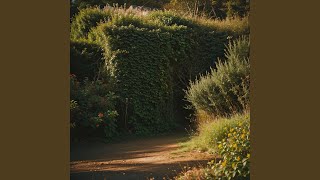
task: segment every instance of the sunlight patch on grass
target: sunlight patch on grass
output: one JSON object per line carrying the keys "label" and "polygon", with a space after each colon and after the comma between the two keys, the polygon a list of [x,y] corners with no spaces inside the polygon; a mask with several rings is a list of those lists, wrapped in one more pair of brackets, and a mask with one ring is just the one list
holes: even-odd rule
{"label": "sunlight patch on grass", "polygon": [[249,119],[250,114],[249,113],[246,113],[242,114],[236,114],[229,118],[215,118],[208,120],[209,119],[203,120],[199,120],[198,128],[198,132],[196,134],[192,135],[189,141],[179,143],[180,148],[173,153],[178,153],[190,151],[194,151],[207,152],[211,154],[215,154],[217,150],[217,139],[222,139],[220,138],[225,132],[225,128],[230,128],[235,126],[241,121],[243,121]]}

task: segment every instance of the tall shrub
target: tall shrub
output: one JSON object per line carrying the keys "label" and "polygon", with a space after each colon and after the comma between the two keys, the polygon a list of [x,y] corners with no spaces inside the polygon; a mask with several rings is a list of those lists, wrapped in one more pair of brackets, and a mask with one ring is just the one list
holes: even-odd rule
{"label": "tall shrub", "polygon": [[228,115],[236,112],[240,112],[247,108],[249,104],[249,90],[250,80],[249,76],[250,70],[249,58],[248,56],[250,43],[248,37],[243,37],[230,43],[226,51],[226,62],[218,61],[216,65],[216,69],[212,69],[210,73],[205,76],[202,76],[194,82],[191,82],[186,95],[188,101],[192,103],[193,107],[197,110],[202,110],[211,114],[220,116],[223,115]]}

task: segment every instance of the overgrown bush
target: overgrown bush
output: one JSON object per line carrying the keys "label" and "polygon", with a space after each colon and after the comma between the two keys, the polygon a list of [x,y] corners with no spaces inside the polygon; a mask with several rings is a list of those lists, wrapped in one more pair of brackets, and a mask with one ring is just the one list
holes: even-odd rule
{"label": "overgrown bush", "polygon": [[243,36],[233,41],[229,42],[225,51],[225,56],[228,61],[237,61],[242,60],[249,59],[250,51],[250,44],[249,37],[247,36]]}
{"label": "overgrown bush", "polygon": [[249,40],[247,37],[243,37],[230,43],[225,53],[226,59],[224,62],[220,60],[216,64],[216,69],[212,69],[210,73],[204,76],[202,76],[194,82],[191,82],[186,95],[188,101],[192,103],[193,107],[197,110],[202,110],[213,115],[220,116],[229,115],[238,112],[240,112],[247,108],[249,104],[250,69],[249,56]]}
{"label": "overgrown bush", "polygon": [[113,87],[100,80],[92,81],[86,79],[82,82],[78,81],[75,75],[71,75],[70,80],[70,86],[71,90],[70,95],[71,99],[70,103],[71,137],[74,138],[78,138],[90,136],[103,136],[109,138],[117,134],[116,127],[116,120],[117,112],[115,109],[115,101],[116,97],[112,91],[109,90]]}

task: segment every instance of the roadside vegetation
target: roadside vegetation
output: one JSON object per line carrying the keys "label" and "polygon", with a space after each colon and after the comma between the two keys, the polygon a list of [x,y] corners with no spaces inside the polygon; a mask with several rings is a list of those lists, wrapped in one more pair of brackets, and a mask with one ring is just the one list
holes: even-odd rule
{"label": "roadside vegetation", "polygon": [[200,169],[193,169],[183,173],[176,179],[250,179],[250,115],[249,90],[250,78],[249,51],[250,42],[248,37],[242,37],[229,43],[226,49],[224,61],[217,61],[216,69],[204,76],[202,76],[194,82],[191,82],[186,94],[188,101],[190,101],[195,112],[197,131],[192,135],[190,140],[181,144],[181,150],[187,151],[194,150],[208,152],[217,155],[217,158],[208,163],[207,167]]}

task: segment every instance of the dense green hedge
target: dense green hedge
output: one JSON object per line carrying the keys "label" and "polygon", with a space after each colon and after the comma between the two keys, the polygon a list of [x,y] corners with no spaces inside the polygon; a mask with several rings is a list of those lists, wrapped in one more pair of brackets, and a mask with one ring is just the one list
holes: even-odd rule
{"label": "dense green hedge", "polygon": [[210,27],[202,25],[192,21],[167,14],[156,12],[145,18],[126,17],[116,18],[109,22],[98,27],[95,32],[89,35],[95,39],[101,39],[106,49],[106,58],[108,66],[117,80],[117,93],[122,99],[129,98],[129,110],[128,119],[129,123],[136,133],[143,134],[157,133],[168,130],[175,118],[177,108],[182,109],[183,90],[188,84],[189,80],[194,78],[201,73],[205,73],[213,65],[216,58],[223,56],[225,45],[228,41],[227,37],[233,34]]}
{"label": "dense green hedge", "polygon": [[80,80],[84,80],[87,76],[89,79],[93,79],[97,76],[100,69],[104,62],[104,56],[103,52],[104,52],[103,48],[99,45],[95,43],[87,41],[81,40],[83,41],[71,41],[70,46],[70,72],[71,74],[75,74],[78,78]]}
{"label": "dense green hedge", "polygon": [[[126,106],[126,100],[128,97],[127,110],[119,110],[120,117],[121,121],[128,121],[129,128],[138,134],[153,134],[167,131],[171,128],[181,112],[184,106],[184,90],[189,85],[189,81],[194,79],[200,74],[206,73],[215,64],[214,60],[224,55],[224,51],[225,45],[230,37],[234,38],[242,34],[248,33],[248,26],[243,26],[240,21],[233,23],[227,22],[215,22],[213,23],[200,20],[182,17],[170,12],[153,11],[146,15],[136,15],[133,13],[123,13],[123,10],[111,10],[112,14],[112,18],[107,22],[97,25],[101,18],[90,18],[90,24],[83,20],[83,24],[79,23],[79,27],[87,27],[79,30],[82,35],[77,37],[81,39],[85,38],[104,49],[98,53],[95,49],[90,56],[84,55],[90,59],[94,53],[98,56],[92,59],[100,61],[100,54],[104,53],[107,72],[111,74],[116,81],[116,94],[120,100],[118,104],[122,107]],[[92,10],[94,15],[97,10]],[[82,19],[76,16],[75,19]],[[79,16],[83,16],[80,11]]]}

